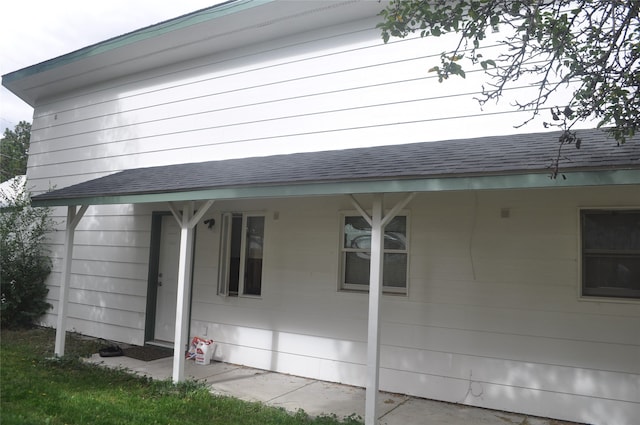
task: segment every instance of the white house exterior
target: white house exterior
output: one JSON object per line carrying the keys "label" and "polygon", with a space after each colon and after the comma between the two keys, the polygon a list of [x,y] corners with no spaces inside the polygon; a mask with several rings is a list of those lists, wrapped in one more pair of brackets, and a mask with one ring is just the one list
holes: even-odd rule
{"label": "white house exterior", "polygon": [[[51,310],[44,323],[112,340],[138,344],[184,342],[188,336],[205,336],[217,341],[215,357],[226,362],[433,399],[594,424],[635,424],[640,416],[640,150],[636,139],[617,149],[602,132],[584,131],[584,148],[562,166],[566,179],[549,180],[546,167],[556,150],[553,133],[494,137],[411,146],[452,125],[467,112],[442,110],[439,90],[467,91],[463,85],[444,88],[426,82],[421,39],[382,44],[376,27],[379,2],[238,0],[161,23],[4,76],[3,84],[35,108],[27,177],[37,205],[55,205],[62,231],[53,234],[54,272],[49,279]],[[377,250],[384,264],[379,302],[367,289]],[[478,136],[492,133],[482,116],[463,121],[478,128]],[[372,223],[391,212],[386,226]],[[383,148],[342,149],[392,144]],[[376,227],[382,249],[375,249]]]}

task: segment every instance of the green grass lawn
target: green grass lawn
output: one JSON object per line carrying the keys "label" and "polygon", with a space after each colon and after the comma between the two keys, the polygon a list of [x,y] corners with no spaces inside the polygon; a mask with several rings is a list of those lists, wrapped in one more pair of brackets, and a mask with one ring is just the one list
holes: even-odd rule
{"label": "green grass lawn", "polygon": [[62,359],[50,359],[53,353],[54,333],[51,329],[36,328],[29,330],[2,330],[0,345],[0,421],[3,425],[24,424],[92,424],[96,425],[127,424],[143,425],[147,424],[206,425],[229,424],[304,424],[327,425],[344,423],[353,424],[361,423],[347,417],[343,423],[331,417],[309,418],[303,411],[293,414],[258,403],[250,403],[227,397],[214,396],[201,384],[191,382],[175,385],[169,381],[155,381],[120,371],[87,364],[79,359],[96,352],[100,347],[100,342],[67,335],[67,355]]}

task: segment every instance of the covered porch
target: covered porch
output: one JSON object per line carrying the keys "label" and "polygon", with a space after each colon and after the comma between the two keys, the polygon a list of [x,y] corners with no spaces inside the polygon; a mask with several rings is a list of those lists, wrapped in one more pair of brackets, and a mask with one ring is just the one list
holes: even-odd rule
{"label": "covered porch", "polygon": [[[371,203],[365,206],[352,194],[343,193],[350,201],[353,206],[371,227],[371,242],[367,347],[367,384],[363,394],[356,396],[364,402],[365,410],[360,416],[366,418],[366,423],[374,423],[376,418],[380,417],[382,411],[387,411],[390,398],[382,402],[379,394],[380,366],[380,317],[381,297],[383,292],[382,279],[383,274],[384,228],[415,196],[417,192],[403,193],[401,199],[386,209],[382,192],[371,194]],[[184,355],[188,344],[191,312],[191,286],[194,261],[194,246],[195,228],[214,203],[214,199],[202,200],[167,201],[167,205],[180,228],[180,243],[178,265],[178,284],[176,300],[175,329],[173,343],[174,355],[170,362],[171,379],[175,382],[180,382],[190,378],[202,379],[194,374],[193,368],[187,368],[187,361]],[[82,218],[91,205],[99,205],[124,203],[118,196],[116,200],[108,198],[95,198],[89,202],[83,202],[78,205],[67,205],[67,214],[63,269],[62,269],[55,349],[55,356],[64,356],[68,313],[68,304],[75,231]],[[341,399],[349,406],[357,405],[357,401],[341,396],[342,391],[331,391],[325,396],[336,402]],[[153,365],[163,370],[153,369],[153,378],[169,378],[165,374],[169,361],[165,360]],[[304,378],[300,378],[304,388],[313,381]],[[259,392],[263,390],[268,394],[267,387],[258,386]],[[135,199],[130,199],[130,203],[146,203]],[[310,400],[316,399],[318,395],[308,394]],[[136,370],[136,368],[120,364],[121,367]],[[351,394],[360,394],[360,391],[351,390]],[[340,385],[331,388],[350,388]],[[197,367],[195,373],[198,375],[202,373]],[[183,195],[172,193],[170,197]],[[322,195],[336,195],[332,192]],[[322,383],[321,387],[325,386],[330,384]],[[144,373],[145,365],[140,371]],[[153,203],[159,202],[154,198]]]}
{"label": "covered porch", "polygon": [[[501,138],[482,142],[477,140],[460,142],[453,150],[440,151],[436,143],[309,153],[163,166],[128,170],[33,197],[34,206],[67,206],[65,243],[58,310],[56,355],[63,355],[75,229],[88,209],[97,205],[153,204],[166,206],[180,227],[179,277],[176,301],[174,357],[171,361],[171,376],[174,381],[182,381],[187,376],[184,353],[189,336],[190,298],[190,284],[192,271],[194,229],[213,205],[221,201],[304,199],[342,198],[371,225],[371,252],[366,345],[366,383],[364,416],[367,424],[374,424],[384,406],[379,395],[380,365],[380,307],[382,291],[383,259],[382,248],[385,225],[401,210],[411,204],[416,194],[432,192],[481,192],[625,185],[638,185],[640,177],[633,158],[622,152],[603,165],[602,158],[607,148],[595,143],[589,145],[591,150],[583,149],[567,169],[564,179],[549,180],[545,152],[552,151],[553,135],[537,135],[544,144],[528,140],[527,150],[513,150],[512,141]],[[487,154],[501,150],[510,159],[498,161]],[[356,369],[364,365],[354,362],[344,362]],[[455,145],[455,141],[449,141],[446,146]]]}

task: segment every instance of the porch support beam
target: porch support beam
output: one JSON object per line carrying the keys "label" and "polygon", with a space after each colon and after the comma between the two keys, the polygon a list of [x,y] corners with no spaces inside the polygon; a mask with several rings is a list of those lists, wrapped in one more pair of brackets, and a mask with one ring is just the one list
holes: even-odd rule
{"label": "porch support beam", "polygon": [[175,328],[174,340],[173,381],[177,383],[184,380],[185,352],[188,337],[189,321],[191,281],[193,258],[194,229],[198,222],[210,208],[214,201],[209,200],[195,213],[195,203],[191,201],[183,203],[182,211],[173,203],[168,204],[181,229],[179,256],[178,280]]}
{"label": "porch support beam", "polygon": [[82,205],[78,211],[76,205],[72,205],[67,207],[67,215],[64,248],[64,260],[62,268],[57,317],[56,336],[55,340],[54,355],[58,357],[64,356],[66,334],[68,302],[71,270],[73,255],[73,247],[74,243],[75,229],[86,211],[89,205]]}
{"label": "porch support beam", "polygon": [[368,327],[366,380],[365,419],[365,425],[375,425],[378,417],[377,403],[379,383],[379,356],[380,346],[379,342],[380,332],[379,318],[380,300],[382,294],[383,256],[384,229],[383,222],[383,194],[374,194],[371,219],[371,244],[369,302]]}
{"label": "porch support beam", "polygon": [[372,225],[372,219],[371,217],[362,206],[354,196],[353,194],[349,194],[350,198],[352,202],[352,203],[356,209],[367,222],[370,225]]}
{"label": "porch support beam", "polygon": [[371,243],[369,301],[367,355],[367,365],[365,411],[365,425],[375,425],[378,418],[379,364],[380,366],[380,304],[383,286],[384,252],[384,228],[415,196],[415,192],[408,195],[394,206],[385,216],[384,211],[383,194],[374,194],[371,217],[368,215],[352,195],[352,201],[360,213],[371,225]]}

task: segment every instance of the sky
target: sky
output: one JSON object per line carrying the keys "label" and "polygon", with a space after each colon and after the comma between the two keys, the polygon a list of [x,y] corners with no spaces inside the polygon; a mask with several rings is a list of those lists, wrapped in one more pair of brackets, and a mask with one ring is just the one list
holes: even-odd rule
{"label": "sky", "polygon": [[[2,3],[2,25],[0,25],[0,76],[36,64],[125,33],[157,23],[222,2],[214,0],[111,0],[105,1],[73,0],[10,0]],[[2,86],[0,93],[0,133],[6,128],[12,129],[21,120],[32,122],[33,109]]]}

